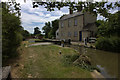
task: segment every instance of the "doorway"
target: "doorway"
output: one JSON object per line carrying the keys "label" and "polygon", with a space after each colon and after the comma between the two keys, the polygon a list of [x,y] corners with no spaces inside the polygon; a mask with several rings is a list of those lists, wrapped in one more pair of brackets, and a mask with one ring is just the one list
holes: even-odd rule
{"label": "doorway", "polygon": [[79,31],[79,41],[82,41],[82,31]]}

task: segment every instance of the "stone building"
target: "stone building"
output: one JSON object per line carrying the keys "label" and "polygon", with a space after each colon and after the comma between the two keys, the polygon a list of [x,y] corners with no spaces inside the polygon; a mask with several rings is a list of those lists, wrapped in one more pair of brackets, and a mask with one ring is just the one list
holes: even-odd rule
{"label": "stone building", "polygon": [[74,13],[70,11],[70,14],[66,15],[61,18],[60,17],[59,24],[59,28],[56,32],[56,39],[63,40],[67,40],[69,39],[73,41],[83,41],[85,37],[86,38],[94,37],[97,30],[97,28],[95,24],[96,19],[97,19],[96,15],[93,14],[89,12],[74,12]]}

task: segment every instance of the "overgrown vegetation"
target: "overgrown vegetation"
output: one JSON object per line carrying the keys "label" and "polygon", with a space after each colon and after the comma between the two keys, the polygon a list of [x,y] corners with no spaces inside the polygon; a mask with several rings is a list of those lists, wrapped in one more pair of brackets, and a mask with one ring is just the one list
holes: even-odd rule
{"label": "overgrown vegetation", "polygon": [[2,57],[3,65],[4,63],[7,59],[12,58],[18,56],[18,51],[17,51],[19,46],[20,46],[23,39],[31,35],[29,33],[26,29],[25,31],[21,25],[20,16],[20,4],[15,2],[7,3],[3,3],[2,1]]}
{"label": "overgrown vegetation", "polygon": [[[19,27],[21,23],[19,16],[16,16],[17,14],[13,12],[13,14],[11,11],[9,7],[11,7],[5,3],[2,3],[2,43],[3,41],[2,46],[3,62],[7,59],[12,57],[17,56],[17,48],[19,47],[22,40],[22,36],[20,32],[21,28]],[[17,9],[15,8],[19,9],[19,5],[16,4],[18,3],[13,4],[17,6],[13,8]]]}
{"label": "overgrown vegetation", "polygon": [[107,51],[120,52],[120,25],[119,27],[120,23],[119,20],[120,22],[120,11],[116,12],[118,13],[113,14],[112,13],[106,21],[99,21],[101,20],[97,21],[98,25],[98,37],[99,37],[96,43],[96,48],[99,49]]}
{"label": "overgrown vegetation", "polygon": [[95,70],[100,71],[96,66],[92,66],[94,65],[92,64],[90,58],[89,57],[82,54],[81,55],[79,54],[75,54],[71,55],[64,55],[63,61],[64,65],[68,66],[72,65],[76,66],[80,66],[79,67],[89,71],[91,71]]}
{"label": "overgrown vegetation", "polygon": [[102,50],[116,52],[120,52],[120,38],[118,37],[109,37],[111,38],[105,37],[102,37],[98,38],[98,39],[96,43],[96,48]]}
{"label": "overgrown vegetation", "polygon": [[22,30],[20,30],[23,37],[23,40],[27,39],[27,38],[32,36],[27,30],[23,30],[25,29],[21,26],[20,25],[21,29]]}

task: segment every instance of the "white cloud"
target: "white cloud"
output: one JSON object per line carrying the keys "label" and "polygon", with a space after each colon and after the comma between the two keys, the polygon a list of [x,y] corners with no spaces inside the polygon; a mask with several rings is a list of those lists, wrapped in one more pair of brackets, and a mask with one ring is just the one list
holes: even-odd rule
{"label": "white cloud", "polygon": [[50,17],[51,15],[50,14],[46,14],[46,17]]}
{"label": "white cloud", "polygon": [[46,10],[47,9],[42,6],[37,7],[39,8],[33,8],[32,3],[30,0],[26,0],[28,1],[25,3],[21,3],[21,17],[22,25],[24,28],[25,29],[29,31],[31,33],[33,33],[34,29],[35,26],[36,28],[36,26],[40,28],[40,30],[42,30],[42,26],[43,28],[45,22],[51,21],[57,19],[64,14],[68,13],[69,12],[65,10],[69,9],[67,8],[60,9],[63,11],[60,11],[56,10],[51,12]]}
{"label": "white cloud", "polygon": [[98,13],[97,20],[105,20],[105,17],[104,17],[99,14]]}
{"label": "white cloud", "polygon": [[114,9],[109,10],[109,13],[115,14],[114,13],[118,12],[118,8]]}

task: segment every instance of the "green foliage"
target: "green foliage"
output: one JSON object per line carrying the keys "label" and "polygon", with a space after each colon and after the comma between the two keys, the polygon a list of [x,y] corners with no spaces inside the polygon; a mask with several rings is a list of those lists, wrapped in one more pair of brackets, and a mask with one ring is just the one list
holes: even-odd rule
{"label": "green foliage", "polygon": [[21,28],[20,26],[21,22],[19,16],[16,16],[16,13],[11,13],[11,10],[8,8],[11,6],[7,7],[5,6],[9,6],[5,4],[7,3],[3,3],[2,6],[2,43],[3,41],[2,45],[2,49],[3,63],[6,59],[17,56],[18,55],[17,50],[20,45],[20,44],[22,40],[22,39],[21,30],[20,32]]}
{"label": "green foliage", "polygon": [[116,12],[118,13],[112,14],[110,15],[109,18],[108,17],[106,21],[100,20],[96,21],[96,22],[98,29],[98,37],[101,36],[108,37],[112,36],[116,36],[120,37],[120,32],[119,19],[120,12]]}
{"label": "green foliage", "polygon": [[51,25],[50,22],[46,22],[44,27],[42,28],[43,32],[44,34],[45,32],[45,38],[48,38],[48,33],[49,33],[51,29]]}
{"label": "green foliage", "polygon": [[69,8],[70,9],[74,11],[79,10],[79,11],[83,10],[84,11],[88,11],[97,15],[99,12],[99,14],[104,16],[104,17],[108,18],[110,14],[108,11],[108,10],[113,9],[119,6],[120,6],[120,4],[117,3],[119,2],[115,2],[115,4],[112,2],[108,4],[105,4],[108,2],[94,2],[96,3],[90,2],[84,2],[80,1],[76,2],[67,1],[65,2],[33,2],[33,8],[39,7],[39,5],[44,6],[47,10],[48,11],[54,11],[55,7],[56,8],[59,10],[64,7],[68,6]]}
{"label": "green foliage", "polygon": [[34,35],[41,34],[41,32],[37,26],[35,29],[34,27]]}
{"label": "green foliage", "polygon": [[67,65],[65,66],[72,64],[75,60],[79,58],[80,55],[78,54],[74,55],[66,55],[62,56],[65,58],[63,59],[64,65]]}
{"label": "green foliage", "polygon": [[120,38],[116,37],[112,37],[108,38],[104,37],[102,37],[98,38],[98,39],[95,45],[96,45],[96,48],[101,50],[110,51],[116,52],[120,52]]}
{"label": "green foliage", "polygon": [[24,30],[22,26],[19,27],[21,28],[20,31],[23,37],[23,41],[24,40],[32,35],[26,30]]}
{"label": "green foliage", "polygon": [[44,27],[42,28],[45,34],[45,38],[50,38],[50,39],[54,37],[56,37],[56,32],[59,26],[59,20],[57,19],[53,21],[51,22],[53,23],[47,22],[46,22]]}
{"label": "green foliage", "polygon": [[59,20],[57,19],[53,21],[52,20],[52,24],[51,35],[53,35],[53,37],[56,37],[56,32],[59,26]]}
{"label": "green foliage", "polygon": [[107,38],[102,37],[98,39],[96,43],[96,48],[99,49],[108,51],[112,49],[112,45],[109,39]]}
{"label": "green foliage", "polygon": [[119,10],[117,13],[113,14],[112,14],[108,17],[106,21],[100,20],[96,22],[97,26],[98,26],[98,30],[97,35],[99,37],[96,43],[96,48],[98,49],[107,51],[120,52],[120,45],[119,47],[120,43],[120,25],[119,27],[120,23],[119,25],[120,21],[119,23],[120,19],[119,21],[120,14]]}
{"label": "green foliage", "polygon": [[73,54],[75,55],[64,55],[62,60],[63,60],[64,65],[66,66],[75,65],[73,66],[78,66],[89,71],[92,71],[96,69],[96,70],[101,71],[96,67],[91,65],[91,64],[90,60],[87,56],[78,54]]}

